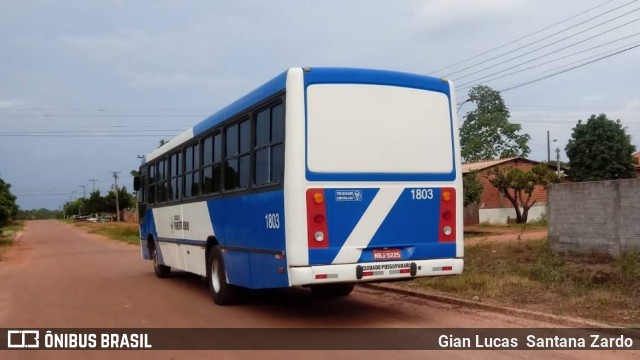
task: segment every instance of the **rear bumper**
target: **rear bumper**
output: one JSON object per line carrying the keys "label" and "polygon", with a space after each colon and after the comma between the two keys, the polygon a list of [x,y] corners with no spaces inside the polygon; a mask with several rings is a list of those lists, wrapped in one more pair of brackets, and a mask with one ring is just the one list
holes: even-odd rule
{"label": "rear bumper", "polygon": [[417,260],[411,261],[380,262],[349,264],[325,265],[298,267],[291,267],[289,270],[289,278],[292,286],[319,284],[341,282],[363,282],[406,279],[421,277],[462,274],[464,259],[452,258],[450,259]]}

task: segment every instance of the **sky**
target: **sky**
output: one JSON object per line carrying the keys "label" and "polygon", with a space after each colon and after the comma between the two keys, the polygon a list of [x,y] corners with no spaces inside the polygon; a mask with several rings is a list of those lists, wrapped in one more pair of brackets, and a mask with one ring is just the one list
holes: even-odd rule
{"label": "sky", "polygon": [[[363,0],[341,1],[188,1],[166,0],[129,1],[123,0],[70,1],[4,0],[0,2],[0,177],[11,184],[21,209],[60,208],[64,202],[88,194],[95,188],[106,194],[113,183],[112,171],[120,172],[118,183],[132,190],[130,171],[139,167],[141,156],[156,148],[160,138],[170,139],[288,68],[302,66],[331,66],[387,69],[450,78],[456,83],[458,104],[463,102],[471,85],[485,84],[499,91],[526,84],[501,93],[512,117],[530,137],[531,160],[547,160],[547,130],[550,134],[552,160],[559,148],[561,161],[567,161],[564,148],[577,121],[602,112],[622,122],[636,147],[640,149],[640,48],[640,16],[640,0],[458,0],[392,1]],[[473,106],[466,102],[459,111],[461,122]],[[550,75],[547,79],[525,84]]]}

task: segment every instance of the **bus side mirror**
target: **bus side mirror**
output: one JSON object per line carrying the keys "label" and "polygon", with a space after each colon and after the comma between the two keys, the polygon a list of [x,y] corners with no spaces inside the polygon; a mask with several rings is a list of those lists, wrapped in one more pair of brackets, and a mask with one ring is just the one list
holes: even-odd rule
{"label": "bus side mirror", "polygon": [[133,187],[134,191],[139,191],[141,187],[141,181],[140,176],[134,176],[133,181]]}

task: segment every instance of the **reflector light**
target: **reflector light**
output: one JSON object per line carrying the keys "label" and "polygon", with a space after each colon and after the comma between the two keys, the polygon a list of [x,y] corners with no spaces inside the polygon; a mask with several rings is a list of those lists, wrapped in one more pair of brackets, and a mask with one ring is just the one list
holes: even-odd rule
{"label": "reflector light", "polygon": [[442,271],[450,271],[452,270],[452,266],[443,266],[442,269]]}
{"label": "reflector light", "polygon": [[306,190],[306,198],[307,208],[306,212],[307,224],[307,244],[310,249],[320,249],[329,247],[330,238],[328,230],[328,221],[325,198],[324,193],[324,189],[314,188]]}
{"label": "reflector light", "polygon": [[455,188],[442,188],[440,195],[440,216],[438,229],[441,229],[437,240],[440,242],[455,242],[457,238],[456,235],[456,213],[457,209],[456,192]]}
{"label": "reflector light", "polygon": [[373,275],[373,271],[366,271],[365,273],[364,271],[362,275],[365,276],[371,276]]}
{"label": "reflector light", "polygon": [[410,269],[408,268],[403,268],[405,269],[401,269],[400,268],[399,273],[410,273]]}
{"label": "reflector light", "polygon": [[325,279],[329,276],[326,274],[316,274],[315,277],[315,279]]}

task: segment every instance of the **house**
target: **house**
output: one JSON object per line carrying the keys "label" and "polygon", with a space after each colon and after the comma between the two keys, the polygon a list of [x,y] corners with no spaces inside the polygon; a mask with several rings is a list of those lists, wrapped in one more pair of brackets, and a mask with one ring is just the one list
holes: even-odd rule
{"label": "house", "polygon": [[640,150],[632,155],[636,160],[635,168],[636,174],[637,177],[640,178]]}
{"label": "house", "polygon": [[[496,167],[507,167],[518,168],[525,171],[530,169],[539,164],[539,162],[519,157],[512,157],[502,159],[468,163],[463,163],[462,168],[463,174],[472,173],[476,173],[479,180],[483,186],[483,191],[482,196],[477,205],[477,210],[471,205],[465,211],[465,225],[471,225],[475,223],[487,222],[492,223],[506,223],[511,219],[515,219],[516,215],[515,210],[510,201],[501,194],[490,182],[487,176],[492,169]],[[533,198],[536,202],[529,211],[528,216],[528,222],[534,221],[545,215],[546,209],[547,191],[542,187],[536,187],[532,195]],[[549,166],[554,170],[556,168]]]}

